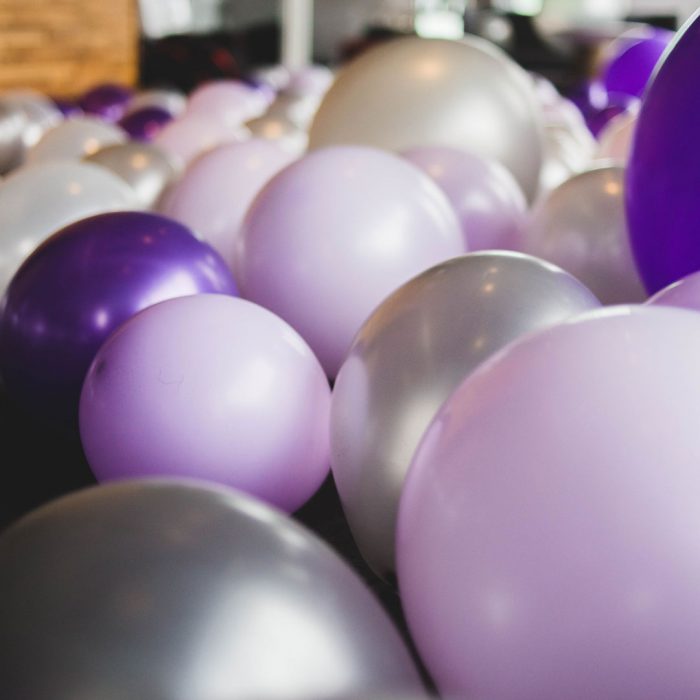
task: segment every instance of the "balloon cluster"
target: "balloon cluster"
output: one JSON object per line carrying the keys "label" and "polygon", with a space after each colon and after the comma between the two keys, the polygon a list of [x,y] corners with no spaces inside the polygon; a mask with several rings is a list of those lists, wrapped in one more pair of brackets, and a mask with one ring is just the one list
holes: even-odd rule
{"label": "balloon cluster", "polygon": [[[0,96],[0,276],[0,369],[3,397],[45,429],[77,436],[98,485],[45,504],[0,533],[0,674],[4,696],[24,700],[110,698],[193,700],[426,697],[426,678],[441,695],[468,700],[696,700],[700,693],[696,615],[700,615],[700,432],[696,427],[700,389],[700,251],[696,231],[700,103],[688,78],[700,57],[700,12],[666,52],[669,36],[648,30],[616,39],[587,98],[603,89],[607,108],[624,92],[626,108],[602,129],[542,76],[529,75],[499,50],[481,40],[400,39],[369,50],[336,75],[326,68],[265,68],[244,81],[222,80],[199,85],[191,94],[103,85],[70,102],[24,92]],[[411,639],[427,671],[421,676],[405,642],[354,570],[293,517],[331,473],[360,555],[381,579],[397,584]]]}

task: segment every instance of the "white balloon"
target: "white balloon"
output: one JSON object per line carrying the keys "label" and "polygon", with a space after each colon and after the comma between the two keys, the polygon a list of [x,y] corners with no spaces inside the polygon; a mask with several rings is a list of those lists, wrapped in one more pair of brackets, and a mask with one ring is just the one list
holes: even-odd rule
{"label": "white balloon", "polygon": [[607,160],[623,166],[627,163],[632,145],[638,117],[637,113],[623,113],[612,119],[604,128],[599,137],[599,143],[596,155],[596,160]]}
{"label": "white balloon", "polygon": [[282,116],[266,115],[245,123],[252,137],[275,142],[282,149],[294,156],[299,157],[305,152],[308,145],[308,135],[288,119]]}
{"label": "white balloon", "polygon": [[24,260],[50,235],[67,224],[88,216],[107,211],[128,209],[134,206],[134,195],[126,183],[100,166],[70,161],[57,161],[20,169],[4,180],[0,186],[0,293],[4,290],[12,277]]}

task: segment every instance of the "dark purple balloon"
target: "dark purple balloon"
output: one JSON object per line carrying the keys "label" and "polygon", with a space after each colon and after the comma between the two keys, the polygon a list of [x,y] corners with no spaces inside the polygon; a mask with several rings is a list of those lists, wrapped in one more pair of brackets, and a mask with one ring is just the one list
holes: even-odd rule
{"label": "dark purple balloon", "polygon": [[81,98],[79,102],[81,108],[87,113],[100,117],[106,121],[115,122],[119,120],[123,115],[129,102],[133,95],[133,91],[129,88],[125,86],[116,84],[103,84],[92,89],[85,93]]}
{"label": "dark purple balloon", "polygon": [[679,34],[648,88],[639,117],[627,171],[626,192],[626,206],[631,243],[641,277],[650,294],[700,269],[700,99],[697,90],[698,63],[700,56],[700,10]]}
{"label": "dark purple balloon", "polygon": [[590,131],[597,137],[610,120],[619,115],[638,107],[638,99],[630,95],[619,93],[609,93],[601,81],[594,80],[581,85],[570,94],[569,98],[580,110]]}
{"label": "dark purple balloon", "polygon": [[123,117],[119,122],[119,126],[134,140],[148,142],[152,141],[161,129],[173,119],[173,115],[168,111],[162,108],[153,106],[155,107],[146,107],[130,113]]}
{"label": "dark purple balloon", "polygon": [[68,118],[82,116],[84,113],[80,106],[74,101],[61,98],[52,98],[53,103],[59,110],[65,118]]}
{"label": "dark purple balloon", "polygon": [[664,33],[655,33],[627,46],[623,46],[621,51],[608,63],[604,73],[603,81],[608,92],[628,95],[641,98],[657,64],[670,42],[669,36]]}
{"label": "dark purple balloon", "polygon": [[8,287],[0,317],[0,372],[10,394],[23,406],[38,417],[72,428],[77,428],[77,409],[82,382],[92,360],[103,342],[115,328],[141,310],[163,300],[200,293],[236,294],[235,283],[224,261],[209,245],[196,239],[188,229],[173,220],[155,214],[138,212],[115,212],[87,218],[66,227],[51,237],[30,256],[18,271]]}

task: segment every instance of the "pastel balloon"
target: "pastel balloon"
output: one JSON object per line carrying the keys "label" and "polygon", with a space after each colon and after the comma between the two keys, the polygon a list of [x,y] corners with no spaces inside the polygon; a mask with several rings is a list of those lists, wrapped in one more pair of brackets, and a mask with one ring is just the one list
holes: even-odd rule
{"label": "pastel balloon", "polygon": [[266,116],[283,118],[295,125],[304,132],[308,132],[312,122],[321,102],[320,98],[314,95],[306,96],[294,96],[284,93],[278,95],[268,109]]}
{"label": "pastel balloon", "polygon": [[99,481],[151,476],[178,476],[208,480],[235,487],[291,513],[305,503],[321,485],[330,470],[328,438],[330,390],[326,375],[308,346],[288,324],[260,306],[232,297],[209,294],[173,299],[151,307],[128,321],[101,347],[85,379],[80,406],[80,430],[87,460]]}
{"label": "pastel balloon", "polygon": [[85,113],[94,115],[106,121],[116,122],[123,116],[127,105],[132,98],[133,92],[130,88],[119,84],[105,83],[89,90],[80,99],[79,104]]}
{"label": "pastel balloon", "polygon": [[614,166],[596,168],[576,176],[561,185],[536,205],[525,228],[522,247],[526,252],[553,262],[569,272],[586,284],[604,304],[634,303],[644,301],[647,296],[636,269],[630,247],[624,209],[624,169]]}
{"label": "pastel balloon", "polygon": [[243,223],[234,254],[234,274],[245,297],[273,311],[290,323],[311,346],[329,376],[335,376],[356,332],[373,309],[393,290],[427,268],[466,251],[458,219],[445,195],[427,176],[397,156],[367,147],[336,147],[319,150],[293,163],[272,179],[256,197]]}
{"label": "pastel balloon", "polygon": [[45,240],[57,230],[80,219],[99,213],[133,208],[136,204],[134,193],[123,180],[102,168],[86,163],[67,161],[56,161],[18,170],[5,179],[0,185],[0,296],[24,260]]}
{"label": "pastel balloon", "polygon": [[148,209],[154,207],[165,190],[179,175],[180,170],[175,161],[159,148],[152,144],[132,142],[114,145],[100,150],[85,160],[108,169],[127,183],[131,188],[140,207]]}
{"label": "pastel balloon", "polygon": [[599,306],[598,301],[581,283],[563,271],[543,261],[516,253],[486,252],[462,256],[432,268],[405,284],[378,306],[359,331],[335,382],[332,403],[331,439],[333,475],[349,522],[360,551],[375,571],[386,578],[395,570],[394,545],[397,512],[402,486],[412,458],[422,436],[442,404],[465,377],[496,352],[519,337]]}
{"label": "pastel balloon", "polygon": [[527,202],[521,189],[510,172],[498,162],[450,147],[422,147],[408,150],[402,154],[407,160],[418,167],[435,181],[447,196],[458,215],[469,250],[500,249],[518,249],[519,235],[527,209]]}
{"label": "pastel balloon", "polygon": [[144,90],[133,95],[126,107],[125,116],[137,111],[148,108],[159,108],[168,112],[174,117],[180,116],[185,110],[187,102],[186,98],[182,93],[175,90],[163,89],[151,89]]}
{"label": "pastel balloon", "polygon": [[700,269],[700,241],[695,223],[699,214],[696,180],[700,139],[696,126],[700,121],[700,103],[688,97],[688,76],[692,75],[700,48],[700,10],[685,26],[657,70],[656,76],[648,88],[639,116],[627,171],[626,208],[632,246],[639,271],[649,293],[653,293],[687,275]]}
{"label": "pastel balloon", "polygon": [[648,304],[673,306],[700,311],[700,271],[689,275],[661,290],[648,300]]}
{"label": "pastel balloon", "polygon": [[187,112],[191,114],[205,114],[210,118],[228,127],[236,127],[248,120],[262,115],[267,107],[267,101],[262,95],[241,81],[233,80],[218,80],[205,83],[199,87],[191,94],[187,106]]}
{"label": "pastel balloon", "polygon": [[114,212],[83,219],[54,234],[24,262],[8,287],[0,320],[0,372],[10,396],[38,417],[72,429],[77,417],[79,394],[85,375],[99,347],[115,328],[142,309],[167,299],[206,292],[235,294],[235,286],[227,267],[215,251],[195,238],[185,227],[164,217],[142,212]]}
{"label": "pastel balloon", "polygon": [[108,146],[126,142],[127,136],[125,132],[117,126],[103,122],[93,117],[77,117],[65,121],[46,132],[36,144],[28,151],[27,160],[30,164],[44,163],[50,161],[72,159],[77,160],[95,153],[99,150]]}
{"label": "pastel balloon", "polygon": [[119,120],[119,125],[129,136],[132,140],[151,142],[160,130],[173,119],[173,115],[168,111],[159,107],[144,107],[146,108],[131,112]]}
{"label": "pastel balloon", "polygon": [[6,174],[21,164],[24,154],[23,134],[26,123],[26,118],[22,110],[17,106],[5,103],[0,98],[0,174]]}
{"label": "pastel balloon", "polygon": [[694,700],[700,691],[700,668],[692,661],[700,651],[695,621],[700,613],[700,554],[694,534],[700,527],[700,472],[697,461],[700,439],[694,408],[700,388],[700,367],[697,360],[700,326],[695,311],[641,306],[596,312],[540,332],[511,345],[461,384],[432,422],[413,461],[401,498],[397,544],[401,598],[419,651],[443,694],[498,700],[582,700],[657,699]]}
{"label": "pastel balloon", "polygon": [[246,125],[252,137],[275,142],[284,150],[296,157],[302,155],[306,150],[308,143],[308,135],[288,119],[282,116],[265,115],[247,122]]}
{"label": "pastel balloon", "polygon": [[322,96],[329,90],[334,80],[334,74],[332,70],[325,66],[321,65],[308,65],[292,72],[289,81],[286,86],[286,91],[291,94],[302,96],[307,95],[313,95]]}
{"label": "pastel balloon", "polygon": [[636,128],[638,114],[634,112],[629,112],[620,115],[611,120],[602,131],[599,138],[599,143],[595,159],[602,160],[610,160],[617,164],[625,166],[628,161]]}
{"label": "pastel balloon", "polygon": [[213,246],[229,265],[233,265],[234,245],[244,217],[255,197],[266,183],[278,172],[292,161],[293,157],[276,143],[259,139],[252,139],[244,142],[225,145],[210,151],[193,162],[179,181],[170,189],[159,207],[160,212],[183,223]]}
{"label": "pastel balloon", "polygon": [[32,512],[0,536],[0,651],[0,671],[6,696],[26,700],[74,700],[81,698],[144,698],[167,700],[268,698],[274,700],[388,695],[421,697],[422,688],[409,654],[386,614],[360,579],[330,548],[308,530],[260,502],[233,491],[184,481],[146,480],[97,487],[74,493]]}
{"label": "pastel balloon", "polygon": [[435,145],[457,147],[499,161],[511,171],[529,199],[536,194],[542,158],[541,118],[532,82],[528,75],[499,49],[484,40],[472,37],[461,42],[437,39],[406,38],[389,42],[365,52],[342,71],[326,95],[315,117],[310,133],[311,149],[334,144],[360,144],[398,151],[418,146]]}

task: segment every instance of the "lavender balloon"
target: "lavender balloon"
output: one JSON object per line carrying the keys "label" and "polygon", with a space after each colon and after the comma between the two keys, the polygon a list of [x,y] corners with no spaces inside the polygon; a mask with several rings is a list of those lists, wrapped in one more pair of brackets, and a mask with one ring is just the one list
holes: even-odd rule
{"label": "lavender balloon", "polygon": [[133,95],[133,90],[123,85],[106,83],[93,88],[84,94],[79,100],[79,104],[85,113],[94,115],[110,122],[116,122],[122,117],[129,102]]}
{"label": "lavender balloon", "polygon": [[132,112],[120,119],[119,126],[129,135],[131,139],[139,141],[152,141],[162,128],[173,119],[173,115],[168,111],[159,107],[145,107],[145,108]]}
{"label": "lavender balloon", "polygon": [[401,499],[397,540],[400,589],[409,624],[422,656],[444,695],[495,700],[696,700],[700,695],[700,636],[696,625],[700,615],[700,481],[697,406],[700,389],[700,321],[693,311],[656,307],[631,307],[594,313],[532,335],[512,345],[469,377],[447,401],[426,433],[413,462]]}
{"label": "lavender balloon", "polygon": [[691,274],[674,283],[663,289],[650,298],[647,303],[657,305],[666,305],[690,309],[700,311],[700,271]]}
{"label": "lavender balloon", "polygon": [[235,286],[227,267],[215,251],[195,238],[188,229],[164,217],[146,213],[116,212],[87,218],[66,227],[51,237],[28,258],[10,283],[0,318],[0,373],[10,394],[35,414],[51,420],[70,423],[77,417],[78,399],[85,373],[101,344],[116,327],[142,309],[165,299],[205,292],[235,293]]}
{"label": "lavender balloon", "polygon": [[697,182],[700,175],[700,101],[689,98],[689,90],[694,84],[690,77],[694,75],[700,50],[700,10],[693,17],[679,34],[649,87],[639,117],[627,171],[626,206],[632,246],[639,270],[648,291],[653,293],[690,273],[700,269],[700,238],[697,224],[700,211]]}
{"label": "lavender balloon", "polygon": [[442,189],[457,212],[465,239],[470,250],[501,249],[518,249],[519,234],[527,211],[527,202],[524,194],[511,172],[497,161],[449,147],[422,147],[405,151],[403,156],[433,179]]}
{"label": "lavender balloon", "polygon": [[287,511],[297,510],[318,488],[328,474],[330,388],[322,368],[308,346],[294,330],[274,314],[250,302],[221,295],[201,295],[171,300],[153,306],[126,322],[100,349],[86,378],[80,406],[80,429],[86,457],[100,481],[149,476],[179,476],[210,480],[240,489]]}

